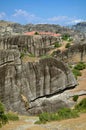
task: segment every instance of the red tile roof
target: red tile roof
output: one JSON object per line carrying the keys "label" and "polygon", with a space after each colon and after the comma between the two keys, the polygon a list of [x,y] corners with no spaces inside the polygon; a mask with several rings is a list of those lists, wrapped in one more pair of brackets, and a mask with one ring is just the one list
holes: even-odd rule
{"label": "red tile roof", "polygon": [[[41,35],[48,35],[58,37],[62,35],[58,33],[58,34],[51,32],[37,32]],[[35,33],[35,31],[31,31],[33,32],[29,32],[23,33],[26,35],[34,35]]]}

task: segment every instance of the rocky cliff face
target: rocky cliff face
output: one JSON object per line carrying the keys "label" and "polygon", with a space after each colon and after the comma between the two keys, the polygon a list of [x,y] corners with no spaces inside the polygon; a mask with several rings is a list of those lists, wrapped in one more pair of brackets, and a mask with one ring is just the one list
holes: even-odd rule
{"label": "rocky cliff face", "polygon": [[59,50],[53,53],[53,56],[57,57],[58,59],[68,63],[74,64],[83,61],[81,62],[86,62],[86,42],[81,42],[83,43],[79,43],[71,46],[67,49],[65,51],[61,51]]}
{"label": "rocky cliff face", "polygon": [[[25,63],[20,59],[21,51],[26,45],[29,51],[29,45],[31,50],[31,45],[34,46],[34,44],[32,37],[28,37],[20,36],[19,37],[15,37],[0,39],[0,99],[5,105],[7,109],[8,110],[19,111],[17,112],[23,113],[23,114],[28,112],[31,114],[35,114],[39,113],[43,111],[56,111],[60,108],[65,106],[69,106],[68,102],[61,97],[58,98],[58,96],[54,97],[53,96],[58,94],[77,85],[76,81],[73,75],[67,65],[53,58],[47,58],[38,60],[40,61],[34,62],[27,62]],[[39,48],[39,39],[34,43],[38,43],[37,47]],[[41,48],[43,45],[43,43],[41,43]],[[49,45],[52,43],[48,43]],[[47,44],[46,41],[45,44]]]}
{"label": "rocky cliff face", "polygon": [[52,49],[53,45],[52,47],[53,43],[57,42],[55,41],[58,41],[59,38],[57,37],[58,38],[51,36],[44,36],[38,35],[30,36],[26,36],[20,35],[22,36],[14,36],[3,38],[0,39],[0,48],[3,49],[16,49],[18,48],[20,52],[25,53],[29,53],[35,56],[40,56],[45,55],[48,51]]}
{"label": "rocky cliff face", "polygon": [[[0,20],[0,36],[4,36],[19,35],[24,34],[26,32],[36,31],[41,32],[39,31],[44,32],[51,32],[58,33],[62,34],[67,33],[74,36],[75,35],[79,35],[78,31],[74,31],[77,30],[78,30],[76,26],[78,26],[79,25],[75,25],[73,28],[72,26],[73,29],[68,29],[70,28],[59,26],[61,25],[49,24],[39,24],[33,25],[35,24],[30,24],[22,25],[18,23],[14,23],[2,20]],[[84,30],[83,26],[80,26],[82,30]],[[73,30],[74,28],[76,30]]]}
{"label": "rocky cliff face", "polygon": [[73,26],[72,28],[75,30],[77,30],[83,33],[86,33],[86,22],[82,22],[80,23],[79,23]]}

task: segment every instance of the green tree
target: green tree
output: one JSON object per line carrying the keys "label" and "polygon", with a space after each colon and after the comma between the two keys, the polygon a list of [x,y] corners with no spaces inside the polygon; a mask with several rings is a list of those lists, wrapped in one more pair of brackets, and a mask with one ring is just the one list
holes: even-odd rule
{"label": "green tree", "polygon": [[35,32],[34,35],[39,35],[39,33],[37,32]]}
{"label": "green tree", "polygon": [[57,48],[61,47],[61,44],[59,42],[55,42],[54,45],[55,48]]}
{"label": "green tree", "polygon": [[73,97],[73,101],[76,102],[78,100],[79,96],[78,95],[74,95]]}
{"label": "green tree", "polygon": [[69,43],[67,43],[65,47],[66,48],[68,48],[72,45]]}
{"label": "green tree", "polygon": [[2,127],[2,125],[6,124],[8,121],[8,119],[5,113],[4,105],[0,102],[0,127]]}

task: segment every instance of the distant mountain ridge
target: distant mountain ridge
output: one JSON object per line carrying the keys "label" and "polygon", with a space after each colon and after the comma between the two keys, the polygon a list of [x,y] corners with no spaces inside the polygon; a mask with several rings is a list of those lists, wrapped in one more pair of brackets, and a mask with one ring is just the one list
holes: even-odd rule
{"label": "distant mountain ridge", "polygon": [[72,26],[72,29],[79,31],[83,33],[86,33],[86,22],[79,22],[81,23],[77,23],[77,24]]}
{"label": "distant mountain ridge", "polygon": [[70,33],[70,34],[74,31],[70,29],[69,28],[58,25],[52,24],[35,24],[37,25],[33,24],[30,24],[22,25],[18,23],[15,23],[7,21],[1,20],[0,23],[0,34],[3,35],[13,35],[17,34],[15,35],[20,34],[24,34],[26,32],[38,31],[38,32],[42,31],[40,32],[51,32],[64,34],[65,33]]}

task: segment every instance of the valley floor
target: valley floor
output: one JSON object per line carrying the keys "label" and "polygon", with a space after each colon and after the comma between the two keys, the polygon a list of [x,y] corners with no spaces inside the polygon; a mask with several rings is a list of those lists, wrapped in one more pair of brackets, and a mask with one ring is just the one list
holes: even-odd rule
{"label": "valley floor", "polygon": [[11,122],[10,122],[7,124],[2,128],[0,129],[3,130],[86,130],[86,114],[81,114],[81,116],[77,118],[73,119],[69,119],[61,121],[50,122],[46,124],[37,125],[33,123],[37,120],[39,119],[36,117],[25,117],[21,116],[19,121]]}

